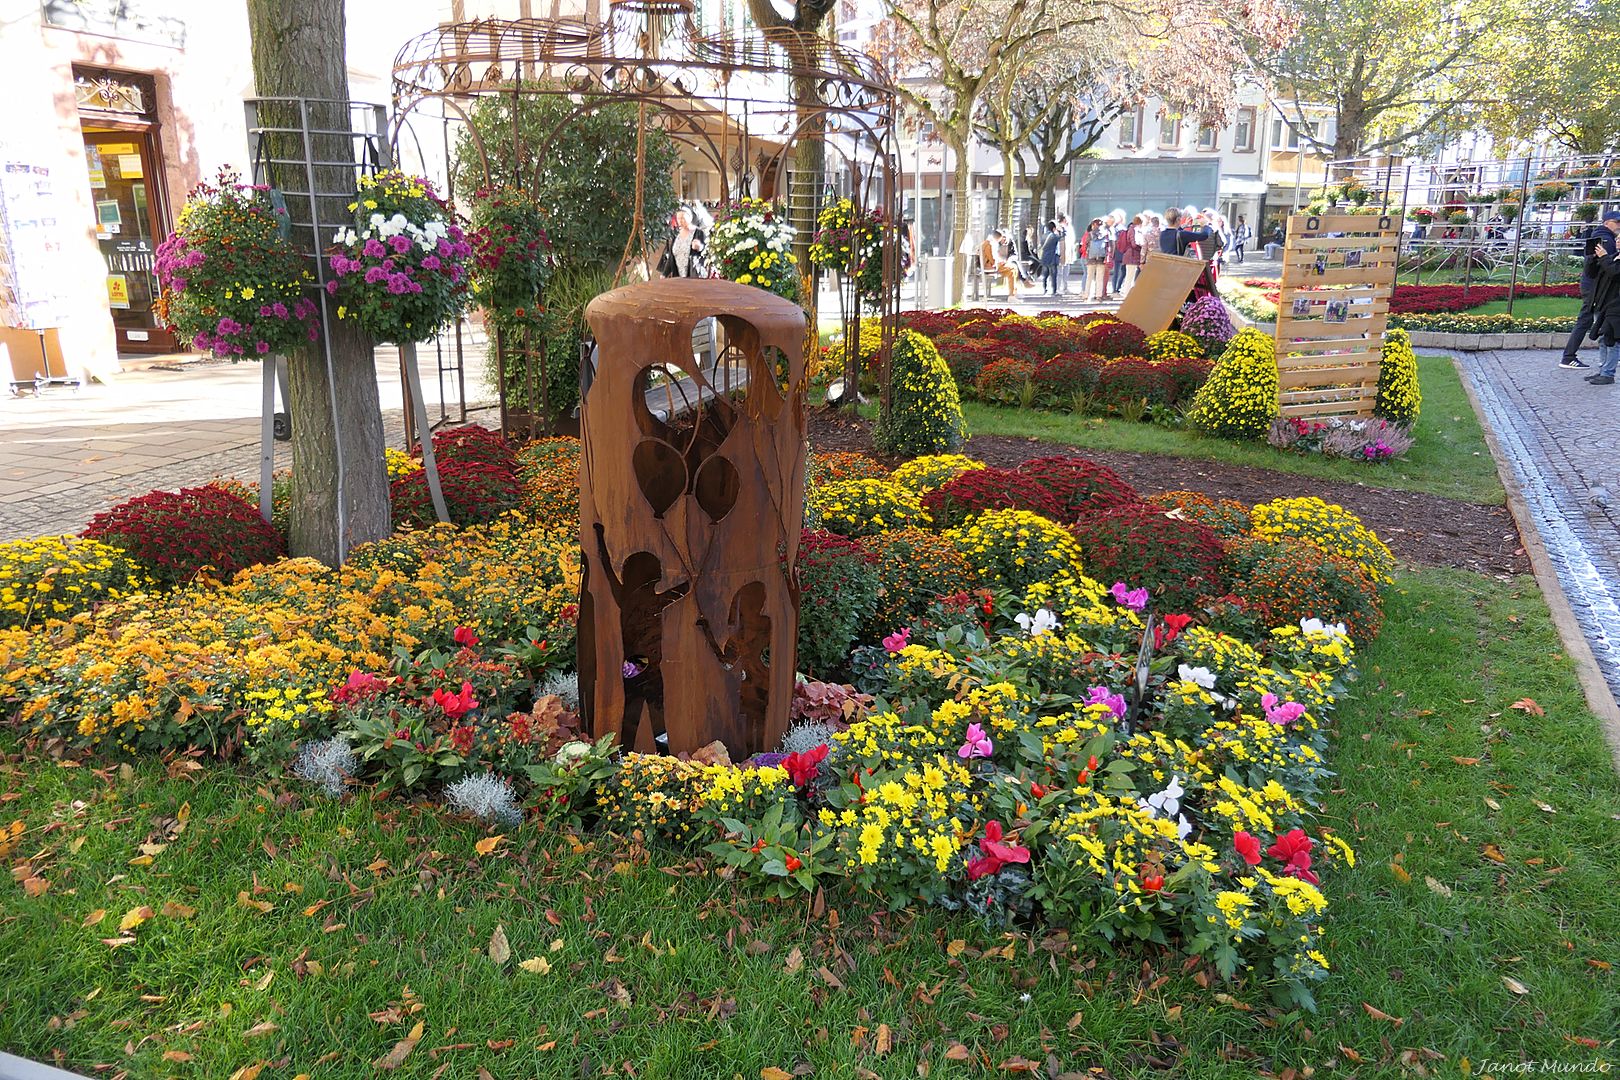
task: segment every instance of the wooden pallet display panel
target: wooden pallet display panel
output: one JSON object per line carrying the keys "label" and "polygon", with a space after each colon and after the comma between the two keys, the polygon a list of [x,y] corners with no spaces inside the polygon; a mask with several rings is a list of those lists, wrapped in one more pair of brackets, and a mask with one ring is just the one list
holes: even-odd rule
{"label": "wooden pallet display panel", "polygon": [[[1300,416],[1369,414],[1374,404],[1391,291],[1396,277],[1398,223],[1393,215],[1298,214],[1289,216],[1278,302],[1279,313],[1275,334],[1279,373],[1279,406],[1283,415]],[[1347,303],[1343,321],[1327,321],[1329,304]],[[1305,301],[1296,313],[1295,300]]]}

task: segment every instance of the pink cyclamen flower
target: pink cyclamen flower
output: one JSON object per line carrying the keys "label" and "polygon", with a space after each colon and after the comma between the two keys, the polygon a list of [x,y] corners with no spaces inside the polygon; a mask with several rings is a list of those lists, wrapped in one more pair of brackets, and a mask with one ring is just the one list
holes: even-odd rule
{"label": "pink cyclamen flower", "polygon": [[1086,704],[1101,704],[1106,705],[1116,718],[1123,718],[1126,711],[1126,702],[1122,695],[1112,692],[1106,687],[1099,686],[1091,688]]}
{"label": "pink cyclamen flower", "polygon": [[966,732],[964,744],[960,747],[958,753],[959,757],[965,760],[976,758],[989,758],[993,751],[993,742],[980,724],[974,723],[969,725]]}
{"label": "pink cyclamen flower", "polygon": [[1276,695],[1268,692],[1263,695],[1261,702],[1267,720],[1278,726],[1285,727],[1299,719],[1307,711],[1302,704],[1292,701],[1281,703]]}
{"label": "pink cyclamen flower", "polygon": [[883,638],[881,643],[886,650],[892,654],[901,652],[909,643],[909,628],[903,628]]}
{"label": "pink cyclamen flower", "polygon": [[1111,594],[1118,604],[1136,612],[1140,612],[1146,608],[1149,598],[1149,594],[1147,588],[1128,589],[1124,582],[1116,582],[1110,589]]}

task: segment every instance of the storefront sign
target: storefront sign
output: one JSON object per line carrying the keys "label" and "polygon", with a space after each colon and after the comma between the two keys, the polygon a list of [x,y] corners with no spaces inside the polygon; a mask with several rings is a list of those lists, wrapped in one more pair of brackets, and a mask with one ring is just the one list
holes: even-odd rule
{"label": "storefront sign", "polygon": [[95,204],[98,229],[105,232],[112,233],[120,231],[122,222],[121,211],[117,200],[97,200]]}
{"label": "storefront sign", "polygon": [[117,159],[119,172],[122,178],[129,179],[135,179],[144,178],[142,158],[137,152],[128,154],[121,154]]}
{"label": "storefront sign", "polygon": [[119,274],[111,274],[106,277],[109,306],[115,309],[127,309],[131,307],[127,276]]}

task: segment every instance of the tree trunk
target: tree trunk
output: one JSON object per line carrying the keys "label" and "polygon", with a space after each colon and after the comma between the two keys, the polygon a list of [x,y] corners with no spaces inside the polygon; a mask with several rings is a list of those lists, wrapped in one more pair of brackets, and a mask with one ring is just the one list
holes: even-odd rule
{"label": "tree trunk", "polygon": [[1014,155],[1011,147],[1004,143],[1001,147],[1002,166],[1001,203],[1000,211],[998,215],[999,225],[1010,233],[1013,226],[1013,211],[1015,198],[1014,167]]}
{"label": "tree trunk", "polygon": [[952,306],[959,306],[962,302],[969,260],[962,248],[968,237],[970,202],[969,184],[970,176],[970,149],[972,145],[971,131],[963,133],[957,133],[955,149],[957,154],[953,175],[955,204],[953,209],[951,242],[954,250],[953,255]]}
{"label": "tree trunk", "polygon": [[[294,556],[310,556],[336,566],[355,545],[386,537],[391,531],[389,496],[373,343],[352,321],[330,323],[331,371],[318,343],[289,354],[289,414],[292,430],[293,478],[289,549]],[[297,97],[343,101],[348,99],[343,0],[247,0],[256,94],[262,97]],[[353,155],[349,138],[327,136],[313,144],[317,159],[347,161]],[[354,182],[344,168],[317,175],[317,185],[339,189]],[[348,116],[330,115],[311,116],[311,127],[346,128]],[[295,222],[309,220],[309,207],[289,199],[289,211]],[[302,158],[302,148],[295,145],[272,148],[277,158]],[[310,244],[308,228],[293,230],[296,242]],[[336,215],[323,206],[322,218],[335,220]],[[302,176],[287,186],[304,187]]]}

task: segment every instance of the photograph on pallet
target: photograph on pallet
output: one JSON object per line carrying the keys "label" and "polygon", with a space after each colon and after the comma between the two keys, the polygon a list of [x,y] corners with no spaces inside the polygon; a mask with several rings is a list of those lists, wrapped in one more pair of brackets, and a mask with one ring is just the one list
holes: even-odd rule
{"label": "photograph on pallet", "polygon": [[1284,416],[1370,416],[1375,400],[1382,346],[1396,270],[1398,226],[1392,215],[1332,213],[1291,215],[1288,220],[1276,329],[1280,409]]}

